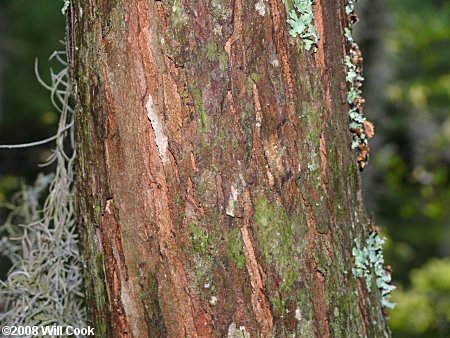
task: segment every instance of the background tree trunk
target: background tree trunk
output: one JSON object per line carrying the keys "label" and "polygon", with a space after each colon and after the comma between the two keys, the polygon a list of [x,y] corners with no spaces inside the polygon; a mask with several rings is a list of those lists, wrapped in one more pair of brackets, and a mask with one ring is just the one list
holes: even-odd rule
{"label": "background tree trunk", "polygon": [[300,48],[300,39],[288,35],[287,10],[282,0],[256,1],[241,0],[107,1],[72,0],[68,15],[68,48],[75,85],[74,92],[77,106],[79,223],[85,264],[85,284],[90,315],[97,336],[162,337],[288,337],[380,337],[388,335],[376,287],[369,293],[364,284],[352,276],[354,238],[366,237],[368,221],[362,204],[358,166],[351,151],[344,67],[344,1],[315,0],[315,26],[320,36],[317,54]]}

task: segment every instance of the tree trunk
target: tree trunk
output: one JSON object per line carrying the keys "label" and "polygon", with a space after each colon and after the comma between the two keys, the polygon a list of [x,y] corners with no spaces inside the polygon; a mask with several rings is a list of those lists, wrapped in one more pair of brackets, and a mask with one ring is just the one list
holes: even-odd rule
{"label": "tree trunk", "polygon": [[77,109],[79,222],[85,271],[87,302],[91,321],[98,337],[380,337],[388,335],[377,288],[369,291],[363,282],[352,275],[354,239],[366,237],[368,220],[362,205],[358,165],[351,150],[344,67],[344,1],[316,0],[314,6],[314,25],[320,36],[316,52],[303,48],[301,39],[290,36],[287,21],[291,0],[251,0],[100,1],[72,0],[68,14],[68,45]]}

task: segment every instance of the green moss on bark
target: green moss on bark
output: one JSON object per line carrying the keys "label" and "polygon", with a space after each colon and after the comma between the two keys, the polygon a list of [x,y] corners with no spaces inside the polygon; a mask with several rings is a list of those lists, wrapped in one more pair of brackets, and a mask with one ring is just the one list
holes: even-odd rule
{"label": "green moss on bark", "polygon": [[[292,254],[296,252],[294,234],[292,227],[292,222],[284,209],[278,205],[264,198],[257,198],[255,205],[255,214],[256,232],[257,240],[266,264],[274,266],[277,276],[268,276],[268,287],[271,289],[269,298],[277,315],[284,316],[286,309],[286,301],[294,286],[299,277],[301,266]],[[279,287],[275,286],[279,283]]]}

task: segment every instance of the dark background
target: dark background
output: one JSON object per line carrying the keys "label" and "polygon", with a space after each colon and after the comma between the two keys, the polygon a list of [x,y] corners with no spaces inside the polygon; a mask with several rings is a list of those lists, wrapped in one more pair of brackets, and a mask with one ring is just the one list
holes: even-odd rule
{"label": "dark background", "polygon": [[[364,94],[367,100],[365,114],[375,125],[376,135],[372,142],[370,165],[362,174],[367,207],[374,215],[375,224],[382,228],[382,234],[388,238],[385,250],[386,263],[392,265],[394,283],[398,289],[392,294],[397,307],[389,313],[393,337],[450,337],[450,184],[450,0],[361,0],[358,5],[358,13],[361,20],[356,26],[356,35],[365,59],[364,66],[365,83]],[[31,142],[51,136],[55,133],[58,116],[50,102],[48,93],[37,81],[34,72],[34,61],[38,58],[41,77],[48,80],[48,56],[55,50],[65,49],[60,42],[65,36],[65,19],[61,12],[62,2],[53,0],[0,0],[0,144]],[[32,184],[38,173],[52,170],[36,166],[47,158],[52,146],[48,145],[19,150],[0,150],[0,205],[7,203],[23,182]],[[0,277],[4,278],[9,265],[6,260],[0,260]],[[0,209],[0,224],[7,210]]]}

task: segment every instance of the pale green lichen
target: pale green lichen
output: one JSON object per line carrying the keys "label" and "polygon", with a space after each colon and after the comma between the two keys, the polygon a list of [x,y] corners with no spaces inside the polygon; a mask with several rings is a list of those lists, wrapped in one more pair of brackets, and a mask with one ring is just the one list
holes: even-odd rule
{"label": "pale green lichen", "polygon": [[227,337],[230,338],[250,338],[251,336],[249,332],[247,331],[246,330],[245,326],[240,326],[239,329],[237,328],[236,323],[234,323],[234,322],[230,324],[228,328],[228,332]]}
{"label": "pale green lichen", "polygon": [[180,14],[182,11],[181,7],[180,2],[179,0],[175,0],[173,3],[172,8],[172,13],[176,14]]}
{"label": "pale green lichen", "polygon": [[353,275],[357,278],[364,278],[368,290],[370,293],[373,280],[373,272],[375,275],[376,287],[381,291],[381,301],[383,306],[392,309],[395,307],[395,303],[389,302],[390,293],[396,288],[391,283],[391,275],[384,269],[384,258],[382,250],[386,238],[381,238],[377,232],[375,231],[370,233],[365,242],[364,247],[361,246],[361,242],[359,238],[354,239],[356,246],[352,249],[352,253],[355,259],[355,265],[352,271]]}
{"label": "pale green lichen", "polygon": [[258,0],[260,1],[255,4],[255,8],[258,12],[260,16],[264,16],[265,14],[265,9],[264,0]]}
{"label": "pale green lichen", "polygon": [[348,42],[353,42],[352,32],[350,28],[346,27],[344,29],[344,34]]}
{"label": "pale green lichen", "polygon": [[213,16],[218,19],[226,21],[231,17],[232,13],[232,7],[225,5],[224,0],[211,0],[212,12]]}
{"label": "pale green lichen", "polygon": [[359,72],[356,65],[352,61],[350,54],[345,57],[344,63],[347,69],[346,81],[349,85],[347,97],[347,101],[350,106],[349,114],[350,120],[350,130],[354,131],[356,130],[360,130],[360,133],[355,132],[353,133],[355,137],[352,144],[352,149],[357,149],[360,144],[368,145],[368,141],[364,132],[364,123],[366,119],[362,114],[358,105],[354,103],[359,101],[362,97],[361,85],[364,80],[363,76]]}
{"label": "pale green lichen", "polygon": [[237,189],[231,186],[232,194],[229,199],[228,204],[226,208],[226,215],[230,216],[231,217],[235,217],[235,208],[237,200],[239,193]]}
{"label": "pale green lichen", "polygon": [[354,10],[354,7],[357,1],[358,0],[347,0],[347,3],[345,7],[345,11],[346,15],[350,15]]}
{"label": "pale green lichen", "polygon": [[289,31],[289,34],[294,37],[300,36],[303,42],[305,49],[309,51],[312,46],[315,53],[317,50],[317,45],[320,38],[314,26],[313,1],[311,0],[294,0],[294,8],[289,13],[289,18],[287,21],[291,28]]}
{"label": "pale green lichen", "polygon": [[66,12],[70,5],[70,0],[64,0],[63,7],[61,9],[62,14],[65,15]]}
{"label": "pale green lichen", "polygon": [[209,303],[211,306],[215,306],[217,304],[218,298],[215,296],[211,296],[210,301],[209,299]]}
{"label": "pale green lichen", "polygon": [[347,102],[350,107],[348,114],[349,114],[350,123],[349,128],[352,133],[352,141],[351,148],[357,152],[357,158],[361,171],[366,166],[368,159],[369,153],[368,139],[373,136],[373,124],[366,120],[363,114],[362,106],[365,101],[362,96],[362,85],[364,78],[362,75],[362,68],[361,64],[362,60],[361,53],[358,46],[354,41],[352,34],[352,26],[357,20],[355,12],[355,4],[358,0],[347,0],[345,8],[345,12],[347,16],[347,27],[344,28],[344,35],[350,47],[348,53],[344,59],[344,63],[346,70],[346,79],[348,91],[347,96]]}

